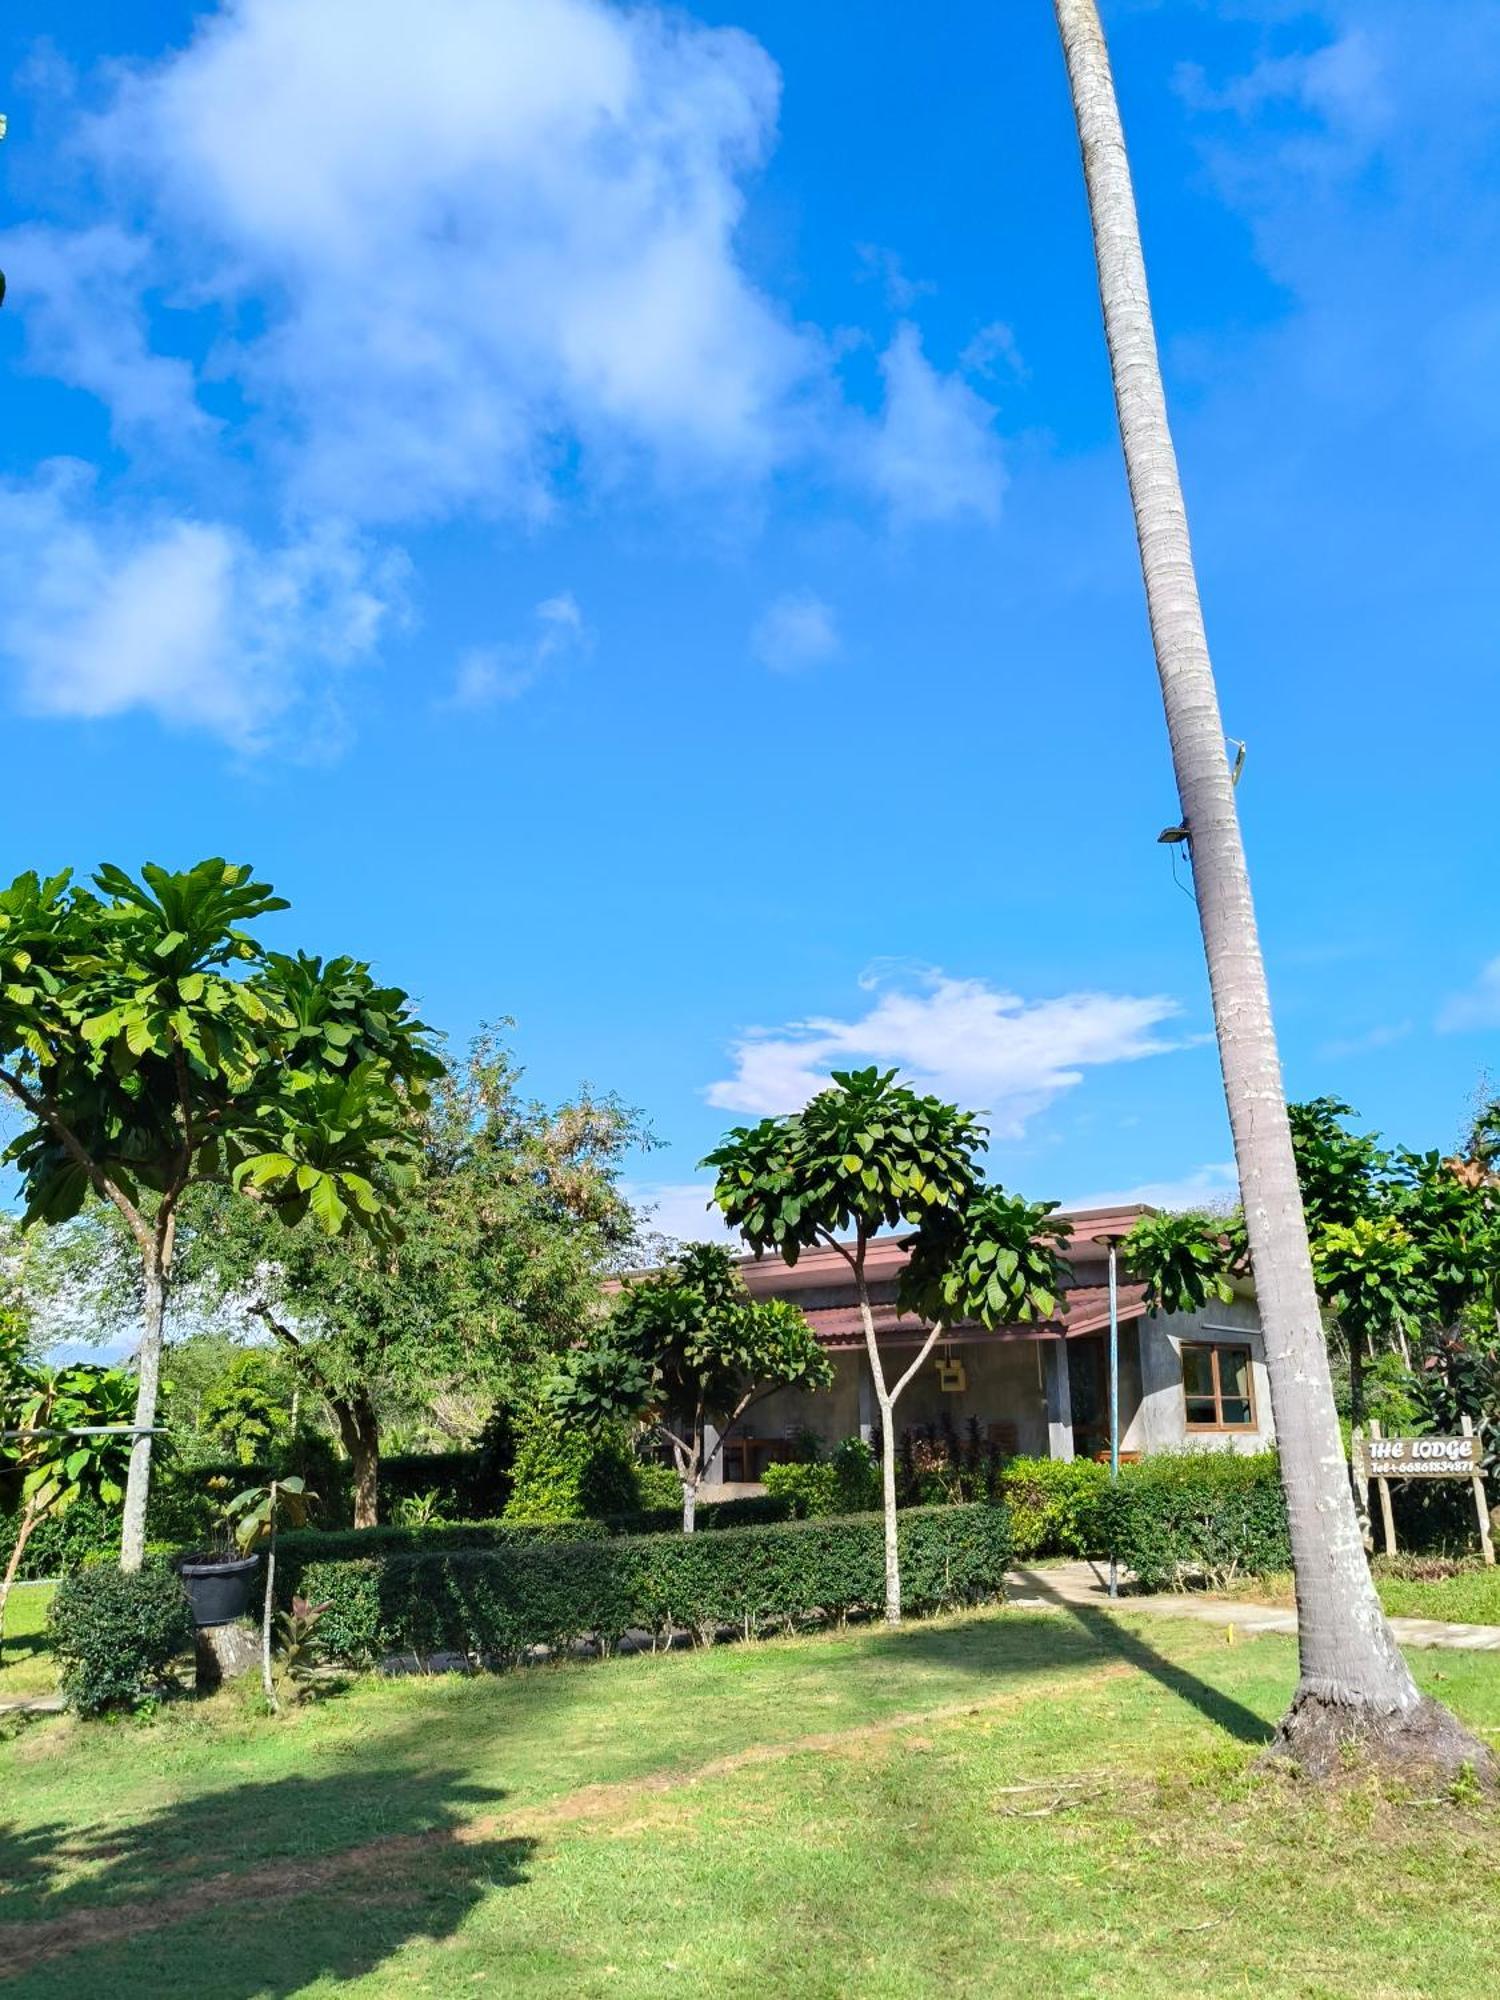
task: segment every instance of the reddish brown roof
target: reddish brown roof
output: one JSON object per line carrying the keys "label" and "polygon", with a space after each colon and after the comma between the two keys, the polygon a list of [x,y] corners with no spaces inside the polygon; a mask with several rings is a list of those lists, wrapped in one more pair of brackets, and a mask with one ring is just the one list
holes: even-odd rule
{"label": "reddish brown roof", "polygon": [[[959,1323],[945,1337],[956,1344],[997,1341],[1075,1338],[1108,1328],[1108,1288],[1087,1286],[1071,1288],[1064,1296],[1060,1313],[1051,1321],[987,1329],[971,1323]],[[802,1307],[820,1342],[833,1351],[859,1348],[864,1342],[863,1326],[857,1304],[843,1304]],[[877,1337],[885,1342],[918,1344],[930,1329],[932,1323],[918,1316],[899,1313],[894,1303],[879,1303],[871,1308]],[[1120,1284],[1117,1313],[1121,1323],[1142,1317],[1146,1310],[1144,1285]]]}

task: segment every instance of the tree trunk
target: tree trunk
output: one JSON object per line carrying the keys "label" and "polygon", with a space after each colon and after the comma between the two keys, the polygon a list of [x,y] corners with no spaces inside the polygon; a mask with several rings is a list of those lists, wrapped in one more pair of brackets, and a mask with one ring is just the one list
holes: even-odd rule
{"label": "tree trunk", "polygon": [[682,1483],[683,1506],[682,1511],[682,1533],[687,1534],[695,1533],[695,1517],[698,1483],[696,1479],[683,1478]]}
{"label": "tree trunk", "polygon": [[3,1658],[3,1647],[6,1611],[9,1597],[30,1537],[42,1514],[29,1503],[24,1510],[4,1576],[0,1583],[0,1658]]}
{"label": "tree trunk", "polygon": [[1338,1430],[1263,965],[1161,377],[1125,144],[1096,0],[1054,0],[1081,143],[1105,326],[1160,682],[1192,863],[1224,1080],[1260,1311],[1291,1534],[1299,1618],[1300,1681],[1273,1748],[1314,1775],[1336,1771],[1351,1736],[1392,1761],[1486,1768],[1489,1754],[1443,1709],[1421,1697],[1386,1624],[1365,1560]]}
{"label": "tree trunk", "polygon": [[883,1385],[877,1376],[877,1400],[881,1420],[883,1445],[882,1468],[882,1498],[884,1522],[885,1614],[887,1625],[900,1625],[902,1614],[896,1486],[896,1444],[894,1426],[894,1405],[883,1392]]}
{"label": "tree trunk", "polygon": [[160,1246],[143,1257],[145,1282],[142,1337],[137,1359],[138,1386],[134,1420],[136,1429],[129,1460],[122,1526],[121,1568],[129,1573],[140,1570],[144,1558],[153,1438],[151,1433],[156,1421],[161,1356],[164,1333],[167,1275]]}
{"label": "tree trunk", "polygon": [[1348,1347],[1350,1370],[1350,1415],[1352,1425],[1362,1425],[1365,1419],[1364,1372],[1365,1351],[1363,1331],[1357,1328],[1351,1328],[1348,1333]]}
{"label": "tree trunk", "polygon": [[338,1425],[342,1442],[351,1462],[353,1525],[357,1529],[377,1526],[378,1519],[379,1427],[376,1412],[367,1396],[332,1397],[328,1399]]}

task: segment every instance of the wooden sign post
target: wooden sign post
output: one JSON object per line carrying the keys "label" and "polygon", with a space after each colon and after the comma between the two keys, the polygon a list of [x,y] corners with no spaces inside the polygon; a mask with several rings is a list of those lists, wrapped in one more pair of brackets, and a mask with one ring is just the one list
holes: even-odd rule
{"label": "wooden sign post", "polygon": [[1396,1546],[1389,1482],[1391,1478],[1462,1478],[1471,1481],[1484,1561],[1491,1566],[1496,1560],[1486,1504],[1480,1445],[1468,1416],[1461,1417],[1461,1435],[1453,1437],[1384,1438],[1377,1421],[1370,1421],[1368,1439],[1356,1435],[1352,1442],[1351,1459],[1356,1480],[1367,1489],[1372,1478],[1377,1486],[1386,1554],[1395,1554]]}

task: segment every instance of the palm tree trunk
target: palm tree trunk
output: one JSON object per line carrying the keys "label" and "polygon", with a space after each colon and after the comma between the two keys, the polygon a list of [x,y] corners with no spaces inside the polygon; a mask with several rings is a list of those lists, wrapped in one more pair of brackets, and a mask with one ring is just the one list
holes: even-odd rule
{"label": "palm tree trunk", "polygon": [[1259,1304],[1296,1571],[1301,1675],[1273,1749],[1315,1775],[1336,1770],[1351,1736],[1399,1762],[1484,1768],[1489,1754],[1443,1709],[1421,1697],[1385,1621],[1365,1560],[1339,1436],[1265,976],[1160,370],[1124,137],[1096,0],[1054,0],[1082,150],[1106,334],[1158,669],[1194,876],[1225,1088]]}

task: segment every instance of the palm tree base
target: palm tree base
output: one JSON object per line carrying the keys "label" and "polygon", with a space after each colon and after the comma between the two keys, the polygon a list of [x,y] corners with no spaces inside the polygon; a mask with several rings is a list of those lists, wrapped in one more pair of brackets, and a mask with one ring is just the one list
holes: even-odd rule
{"label": "palm tree base", "polygon": [[1466,1779],[1487,1796],[1500,1797],[1500,1767],[1490,1749],[1442,1705],[1424,1696],[1414,1707],[1392,1711],[1364,1701],[1334,1698],[1309,1688],[1300,1688],[1259,1763],[1265,1767],[1291,1771],[1305,1779],[1320,1783],[1375,1774],[1418,1786]]}

